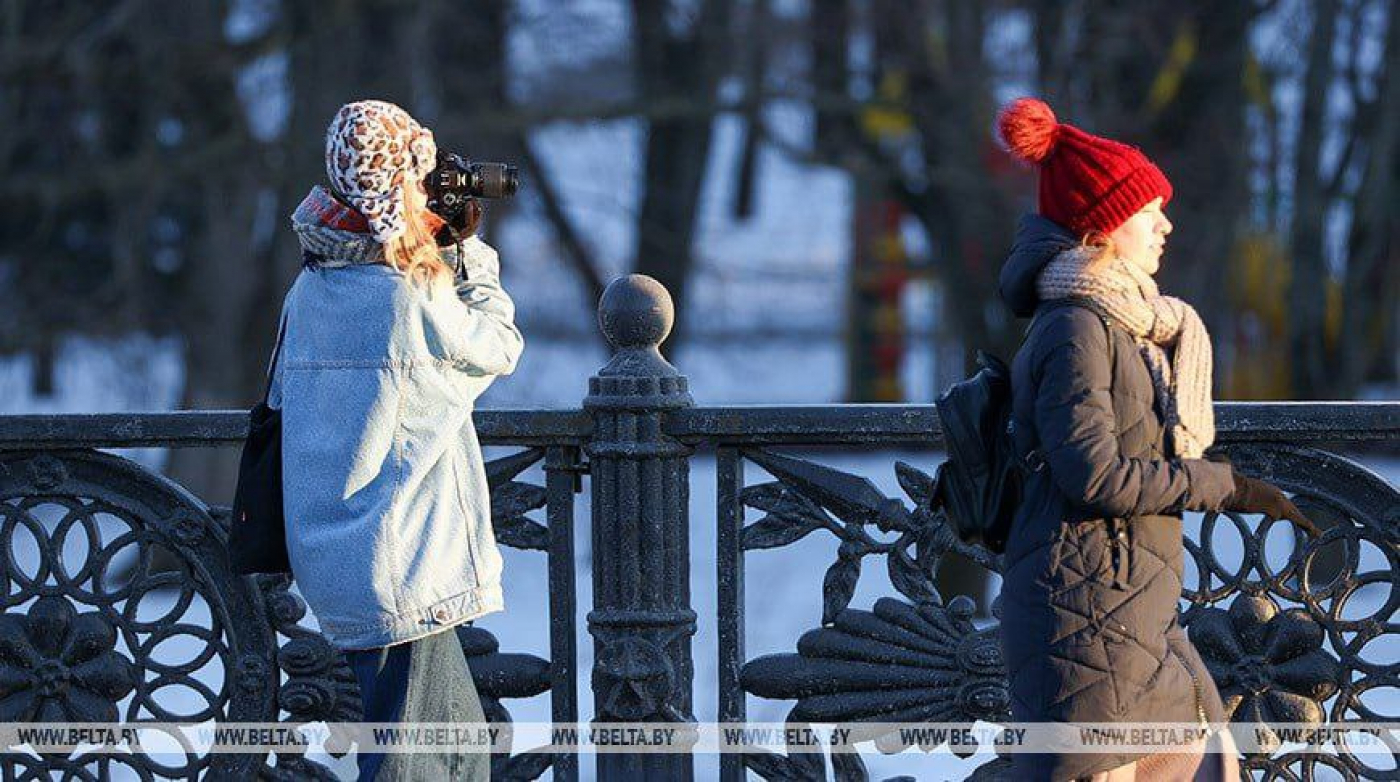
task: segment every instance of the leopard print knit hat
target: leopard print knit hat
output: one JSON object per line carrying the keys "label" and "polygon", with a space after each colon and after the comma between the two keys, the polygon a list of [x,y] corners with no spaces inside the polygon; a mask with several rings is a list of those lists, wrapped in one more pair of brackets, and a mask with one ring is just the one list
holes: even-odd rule
{"label": "leopard print knit hat", "polygon": [[385,244],[406,231],[405,187],[426,178],[435,166],[437,149],[432,132],[424,128],[401,107],[385,101],[365,100],[346,104],[340,108],[327,129],[325,154],[327,175],[335,193],[364,216],[376,241]]}

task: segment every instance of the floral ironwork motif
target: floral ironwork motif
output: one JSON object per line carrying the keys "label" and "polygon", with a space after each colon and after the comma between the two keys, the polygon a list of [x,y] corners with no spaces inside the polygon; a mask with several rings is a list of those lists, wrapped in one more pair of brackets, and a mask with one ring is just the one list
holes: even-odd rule
{"label": "floral ironwork motif", "polygon": [[1265,736],[1264,747],[1270,754],[1280,746],[1279,738],[1268,725],[1278,722],[1321,725],[1326,718],[1321,703],[1337,692],[1340,667],[1334,657],[1323,650],[1324,630],[1304,609],[1296,608],[1280,612],[1275,602],[1266,596],[1239,595],[1227,609],[1209,607],[1199,613],[1188,630],[1220,690],[1226,710],[1236,722],[1249,723],[1257,736]]}
{"label": "floral ironwork motif", "polygon": [[[1270,716],[1299,717],[1298,722],[1390,722],[1400,719],[1392,703],[1371,696],[1396,686],[1400,665],[1386,650],[1400,603],[1400,496],[1385,480],[1349,460],[1310,448],[1279,445],[1231,446],[1226,450],[1238,470],[1261,476],[1294,493],[1294,501],[1326,530],[1315,541],[1271,532],[1287,523],[1264,519],[1256,524],[1235,514],[1206,514],[1199,534],[1184,541],[1194,579],[1189,577],[1183,594],[1183,621],[1210,663],[1206,647],[1224,635],[1218,607],[1233,599],[1224,611],[1245,655],[1270,663],[1246,674],[1216,649],[1215,660],[1232,664],[1215,676],[1228,707],[1237,687],[1244,690],[1233,714],[1236,722],[1255,722]],[[1246,757],[1241,769],[1279,778],[1324,774],[1350,780],[1385,776],[1337,735],[1323,752],[1276,751],[1267,740],[1263,751]],[[1240,558],[1227,567],[1219,551],[1229,545],[1230,529],[1239,537]],[[1265,542],[1282,537],[1293,542],[1288,557],[1269,556]],[[1210,616],[1203,634],[1195,625]]]}
{"label": "floral ironwork motif", "polygon": [[114,651],[117,635],[111,623],[97,612],[77,613],[68,599],[47,595],[35,601],[25,615],[0,614],[0,722],[114,722],[117,718],[117,703],[134,689],[138,675],[129,659]]}
{"label": "floral ironwork motif", "polygon": [[[91,451],[21,452],[0,453],[0,537],[8,546],[0,576],[5,611],[0,620],[0,715],[11,721],[200,722],[216,719],[257,719],[263,705],[272,706],[272,691],[260,685],[255,659],[272,659],[256,596],[230,570],[224,548],[227,533],[204,505],[181,488],[125,459]],[[259,759],[250,755],[212,755],[187,747],[183,755],[104,755],[82,752],[7,759],[17,774],[58,772],[81,779],[124,765],[140,777],[196,777],[208,772],[252,775]]]}
{"label": "floral ironwork motif", "polygon": [[[952,552],[999,573],[999,559],[982,548],[963,543],[953,532],[945,517],[934,506],[934,481],[929,475],[901,462],[896,468],[899,483],[915,504],[911,511],[898,499],[885,497],[868,479],[764,450],[744,451],[744,455],[780,480],[746,488],[740,497],[744,505],[765,511],[766,515],[743,529],[742,547],[745,551],[791,544],[818,529],[826,529],[840,540],[836,559],[824,576],[822,624],[829,624],[850,604],[864,557],[884,555],[891,582],[899,592],[916,604],[942,604],[932,576],[940,559]],[[894,541],[878,540],[872,533],[898,533]]]}
{"label": "floral ironwork motif", "polygon": [[[1009,698],[997,629],[978,629],[972,621],[977,609],[973,600],[961,595],[945,604],[933,582],[938,562],[950,553],[960,554],[995,572],[1000,570],[999,558],[959,540],[936,505],[932,477],[902,462],[896,468],[899,484],[913,502],[912,511],[899,499],[885,497],[868,479],[766,451],[745,451],[745,455],[779,480],[750,487],[741,494],[742,503],[767,514],[743,529],[742,548],[748,550],[786,545],[818,529],[827,529],[840,540],[836,560],[824,574],[822,627],[807,631],[797,642],[797,654],[764,655],[743,665],[740,681],[744,690],[763,697],[796,700],[788,720],[798,725],[814,722],[843,724],[886,751],[902,751],[899,737],[861,733],[861,722],[933,721],[971,725],[978,720],[1008,720]],[[809,752],[781,754],[745,753],[744,765],[767,779],[824,778],[820,756]],[[881,597],[870,611],[849,608],[864,557],[884,555],[892,586],[909,601]],[[838,779],[867,779],[866,769],[858,753],[834,751],[830,757]],[[894,540],[879,540],[875,534],[895,534]]]}

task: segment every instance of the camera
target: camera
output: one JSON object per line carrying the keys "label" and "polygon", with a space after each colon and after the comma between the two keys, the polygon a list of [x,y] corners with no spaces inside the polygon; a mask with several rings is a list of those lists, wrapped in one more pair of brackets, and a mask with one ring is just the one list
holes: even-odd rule
{"label": "camera", "polygon": [[502,199],[515,195],[519,185],[518,168],[503,163],[466,161],[459,154],[438,151],[437,164],[425,180],[424,186],[428,196],[427,206],[432,211],[450,222],[461,213],[470,198]]}

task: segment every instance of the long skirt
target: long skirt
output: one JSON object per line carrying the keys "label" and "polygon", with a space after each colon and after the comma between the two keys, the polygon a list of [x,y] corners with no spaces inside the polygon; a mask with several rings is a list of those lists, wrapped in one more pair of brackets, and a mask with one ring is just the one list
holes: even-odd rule
{"label": "long skirt", "polygon": [[[390,647],[346,651],[344,656],[358,679],[364,710],[363,722],[485,723],[486,719],[456,632],[450,629]],[[362,753],[358,753],[359,782],[405,782],[425,780],[464,780],[485,782],[490,776],[490,754],[463,752],[437,753]]]}

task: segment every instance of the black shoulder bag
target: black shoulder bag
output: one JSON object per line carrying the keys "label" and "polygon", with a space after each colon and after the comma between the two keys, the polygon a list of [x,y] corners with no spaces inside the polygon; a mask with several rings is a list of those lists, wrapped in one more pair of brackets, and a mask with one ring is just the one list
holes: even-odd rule
{"label": "black shoulder bag", "polygon": [[251,409],[248,435],[243,448],[233,504],[228,548],[233,569],[240,574],[283,574],[291,572],[286,545],[282,473],[281,410],[269,408],[267,401],[286,329],[285,314],[279,330],[262,400]]}

